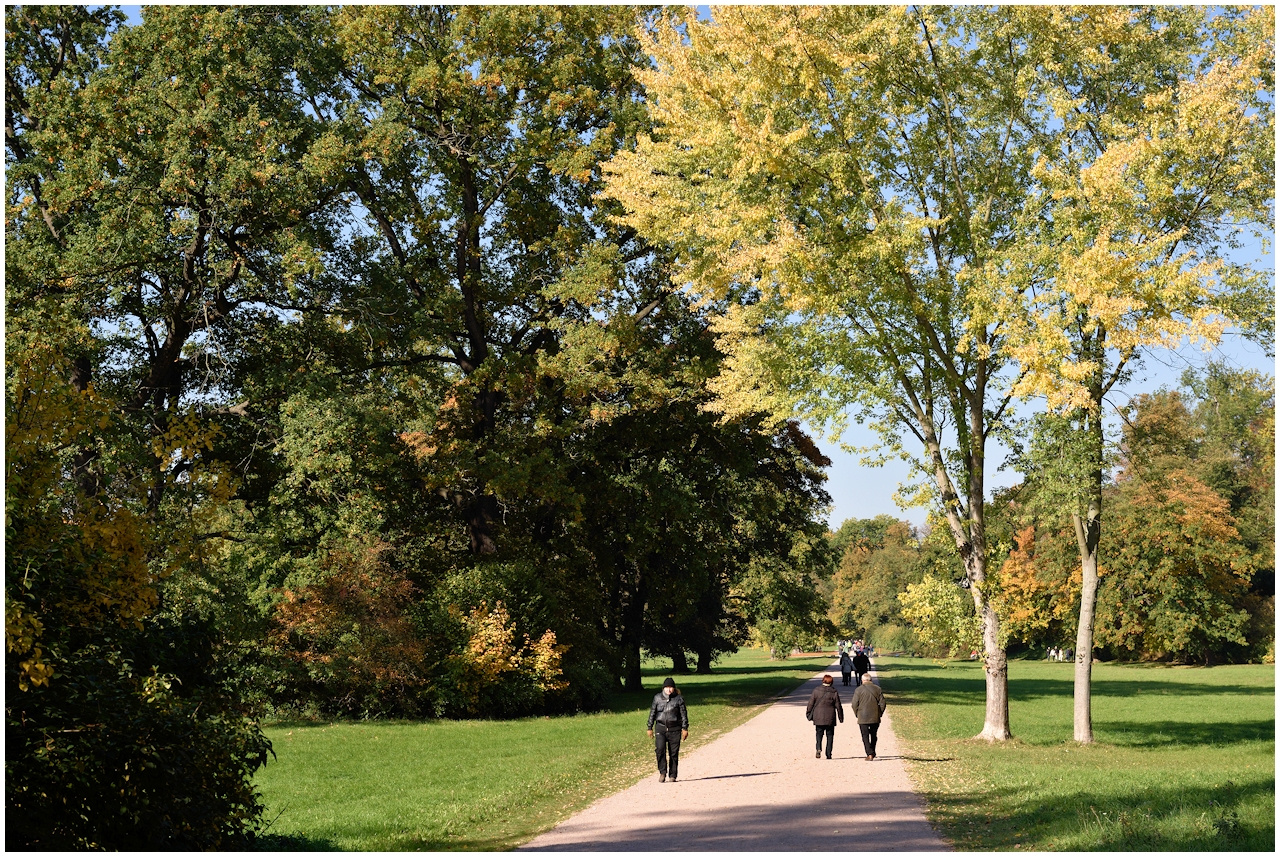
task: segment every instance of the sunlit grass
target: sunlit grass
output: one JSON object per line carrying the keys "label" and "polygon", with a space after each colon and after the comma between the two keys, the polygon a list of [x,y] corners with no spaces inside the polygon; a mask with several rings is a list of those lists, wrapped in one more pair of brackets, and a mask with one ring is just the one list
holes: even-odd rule
{"label": "sunlit grass", "polygon": [[882,658],[877,663],[892,711],[895,730],[908,749],[910,775],[929,804],[929,817],[958,848],[977,850],[1275,850],[1274,666],[1181,667],[1095,664],[1092,711],[1096,743],[1085,747],[1072,741],[1072,664],[1018,661],[1010,664],[1010,718],[1014,741],[993,745],[973,738],[982,728],[985,684],[981,664],[970,662],[939,663],[907,658]]}
{"label": "sunlit grass", "polygon": [[[284,724],[267,728],[277,756],[254,780],[263,794],[271,827],[263,846],[274,849],[334,850],[503,850],[516,846],[603,797],[628,786],[654,771],[652,744],[644,732],[649,703],[666,673],[663,661],[645,670],[645,692],[616,695],[607,712],[566,717],[495,721],[443,721],[379,723]],[[793,658],[772,663],[762,650],[747,650],[722,660],[711,675],[676,677],[690,707],[691,735],[682,752],[690,751],[752,717],[769,698],[788,691],[831,662],[831,658]]]}

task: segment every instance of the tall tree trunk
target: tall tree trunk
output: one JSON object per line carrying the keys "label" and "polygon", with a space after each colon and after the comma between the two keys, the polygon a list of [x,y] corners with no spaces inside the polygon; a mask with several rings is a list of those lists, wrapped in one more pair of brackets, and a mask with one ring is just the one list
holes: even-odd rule
{"label": "tall tree trunk", "polygon": [[1074,739],[1082,743],[1094,743],[1091,715],[1091,676],[1094,642],[1094,626],[1099,578],[1098,571],[1101,530],[1103,463],[1103,429],[1101,413],[1103,391],[1100,369],[1090,387],[1095,410],[1081,414],[1081,426],[1086,439],[1089,467],[1087,478],[1088,503],[1084,520],[1077,511],[1071,516],[1076,534],[1082,573],[1082,588],[1075,651],[1073,719]]}
{"label": "tall tree trunk", "polygon": [[698,651],[697,665],[696,670],[697,674],[711,674],[712,670],[712,652],[708,649]]}
{"label": "tall tree trunk", "polygon": [[985,581],[985,557],[970,573],[970,579],[974,581],[970,589],[974,600],[976,612],[981,619],[986,685],[986,708],[983,728],[977,737],[992,741],[1003,741],[1012,737],[1009,722],[1008,672],[1007,653],[1000,640],[999,615],[982,590],[982,586]]}
{"label": "tall tree trunk", "polygon": [[1083,743],[1094,742],[1091,717],[1091,676],[1094,624],[1098,584],[1098,556],[1097,549],[1099,526],[1091,504],[1089,521],[1081,521],[1079,514],[1073,516],[1081,553],[1082,579],[1081,601],[1075,651],[1074,690],[1074,740]]}
{"label": "tall tree trunk", "polygon": [[673,674],[687,674],[690,672],[687,659],[686,654],[682,649],[675,649],[670,653],[673,663]]}

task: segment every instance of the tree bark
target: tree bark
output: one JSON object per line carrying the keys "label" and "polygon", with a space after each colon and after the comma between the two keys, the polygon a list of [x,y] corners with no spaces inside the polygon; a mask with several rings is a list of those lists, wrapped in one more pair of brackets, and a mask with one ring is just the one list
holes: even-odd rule
{"label": "tree bark", "polygon": [[711,674],[712,670],[712,664],[713,658],[710,650],[699,651],[698,654],[696,673],[702,675]]}
{"label": "tree bark", "polygon": [[1082,573],[1082,588],[1075,651],[1073,718],[1074,739],[1082,744],[1094,742],[1091,717],[1091,675],[1094,641],[1094,626],[1099,578],[1098,572],[1103,498],[1103,428],[1101,416],[1103,390],[1100,372],[1090,387],[1095,410],[1081,414],[1082,427],[1088,444],[1089,468],[1087,487],[1088,494],[1087,511],[1083,520],[1078,512],[1071,515],[1076,534]]}
{"label": "tree bark", "polygon": [[678,674],[687,674],[690,672],[685,652],[680,649],[675,649],[670,653],[673,663],[673,673]]}
{"label": "tree bark", "polygon": [[[1082,588],[1079,621],[1077,631],[1075,654],[1073,723],[1075,741],[1083,743],[1094,743],[1091,716],[1091,676],[1094,621],[1098,584],[1098,566],[1097,537],[1091,538],[1092,548],[1087,550],[1082,546]],[[1075,516],[1078,533],[1088,530],[1094,532],[1098,530],[1096,523],[1088,524],[1080,521],[1079,516]]]}

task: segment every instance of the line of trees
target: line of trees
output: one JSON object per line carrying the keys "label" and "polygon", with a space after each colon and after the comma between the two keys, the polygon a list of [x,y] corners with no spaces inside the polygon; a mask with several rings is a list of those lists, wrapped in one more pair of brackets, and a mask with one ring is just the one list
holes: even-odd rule
{"label": "line of trees", "polygon": [[[1180,387],[1139,396],[1126,407],[1103,493],[1110,517],[1107,562],[1101,566],[1096,618],[1097,658],[1190,663],[1275,662],[1274,453],[1274,380],[1212,362],[1203,372],[1187,372]],[[980,645],[975,613],[957,585],[962,570],[933,527],[920,534],[908,523],[882,515],[873,520],[847,520],[831,537],[840,561],[826,586],[830,619],[843,633],[867,639],[882,650],[910,652],[935,657],[966,657]],[[1024,468],[1025,481],[993,499],[993,568],[1010,651],[1040,657],[1051,648],[1071,649],[1080,618],[1082,578],[1075,528],[1056,514],[1056,498],[1034,463],[1045,459],[1022,448],[1014,455]]]}

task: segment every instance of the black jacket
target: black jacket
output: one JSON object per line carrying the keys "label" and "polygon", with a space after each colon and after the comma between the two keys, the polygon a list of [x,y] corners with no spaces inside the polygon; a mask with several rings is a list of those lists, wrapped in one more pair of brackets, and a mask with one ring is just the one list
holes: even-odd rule
{"label": "black jacket", "polygon": [[683,696],[675,691],[669,698],[660,691],[654,697],[648,719],[647,729],[653,729],[655,722],[661,723],[669,728],[678,726],[683,730],[688,730],[689,724],[687,709]]}
{"label": "black jacket", "polygon": [[853,657],[853,665],[855,670],[861,674],[869,672],[871,665],[868,657],[863,653],[859,653]]}

